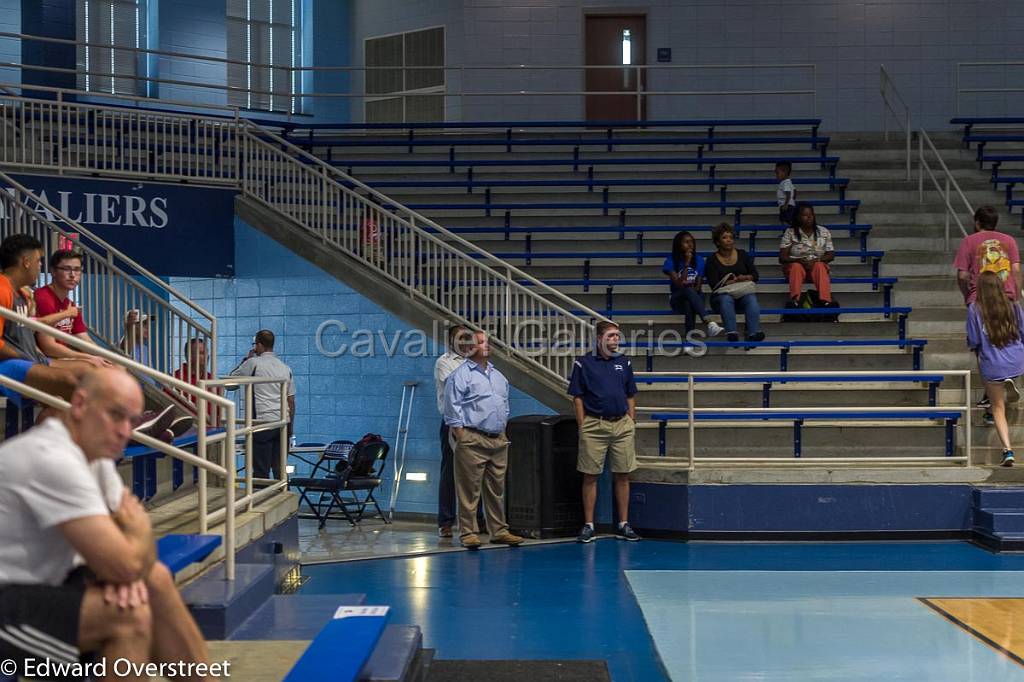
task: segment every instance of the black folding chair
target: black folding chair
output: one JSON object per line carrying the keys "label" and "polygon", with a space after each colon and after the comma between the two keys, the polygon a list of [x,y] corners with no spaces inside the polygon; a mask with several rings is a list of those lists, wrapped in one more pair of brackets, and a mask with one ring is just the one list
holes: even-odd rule
{"label": "black folding chair", "polygon": [[[300,518],[315,518],[320,522],[318,527],[323,528],[326,520],[325,505],[331,505],[331,489],[337,481],[343,480],[349,467],[348,457],[354,443],[348,440],[336,440],[324,447],[315,463],[303,458],[299,458],[314,466],[307,477],[291,477],[288,481],[289,488],[295,487],[300,494],[300,498],[310,508],[310,513],[300,514]],[[311,493],[316,493],[316,502],[311,497]]]}
{"label": "black folding chair", "polygon": [[[308,506],[313,517],[317,518],[321,530],[329,518],[343,518],[354,526],[363,520],[366,507],[371,503],[385,524],[390,523],[380,508],[374,496],[374,492],[381,482],[381,475],[389,448],[385,442],[372,443],[362,448],[357,457],[360,461],[350,461],[349,456],[353,444],[349,441],[336,441],[329,444],[309,477],[298,477],[290,479],[289,484],[299,490],[301,499]],[[362,475],[352,475],[359,471],[367,471]],[[358,493],[366,493],[361,500]],[[347,500],[343,493],[350,493]],[[317,472],[322,472],[323,476],[318,477]],[[315,502],[312,494],[317,494]]]}

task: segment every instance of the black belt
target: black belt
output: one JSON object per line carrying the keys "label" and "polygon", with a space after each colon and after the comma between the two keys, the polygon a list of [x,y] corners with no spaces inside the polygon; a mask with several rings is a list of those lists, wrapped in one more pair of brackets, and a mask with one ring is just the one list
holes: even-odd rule
{"label": "black belt", "polygon": [[467,431],[471,431],[492,439],[496,439],[503,435],[502,433],[492,433],[488,432],[472,427],[465,427]]}
{"label": "black belt", "polygon": [[626,414],[615,416],[605,416],[599,415],[592,413],[585,413],[585,415],[594,418],[605,421],[611,422],[615,422],[619,421],[627,416]]}

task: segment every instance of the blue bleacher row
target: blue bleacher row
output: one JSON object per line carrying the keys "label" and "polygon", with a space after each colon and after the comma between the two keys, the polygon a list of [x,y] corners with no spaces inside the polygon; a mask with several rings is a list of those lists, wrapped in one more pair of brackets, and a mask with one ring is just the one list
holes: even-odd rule
{"label": "blue bleacher row", "polygon": [[[1003,163],[1024,163],[1024,153],[1010,153],[1004,152],[990,153],[985,150],[988,143],[1015,143],[1024,146],[1024,134],[999,132],[993,133],[973,133],[974,126],[1024,126],[1024,117],[957,117],[950,120],[951,124],[963,126],[962,142],[968,150],[972,144],[976,147],[976,160],[982,170],[986,164],[991,164],[991,181],[996,191],[1002,185],[1005,191],[1005,200],[1008,211],[1012,214],[1015,207],[1024,207],[1024,199],[1014,197],[1015,185],[1024,182],[1024,175],[1018,170],[1005,175],[1000,173]],[[1024,209],[1021,213],[1021,226],[1024,230]]]}

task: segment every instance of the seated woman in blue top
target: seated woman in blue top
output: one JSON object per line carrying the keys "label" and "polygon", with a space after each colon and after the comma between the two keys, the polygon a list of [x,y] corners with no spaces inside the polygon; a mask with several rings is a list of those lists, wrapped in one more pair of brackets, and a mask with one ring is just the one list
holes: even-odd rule
{"label": "seated woman in blue top", "polygon": [[723,329],[713,321],[706,320],[708,316],[701,291],[705,264],[703,259],[696,253],[695,240],[689,231],[680,231],[673,239],[671,255],[666,258],[662,270],[670,278],[670,306],[673,311],[685,317],[685,330],[687,334],[695,328],[697,316],[707,325],[708,336],[717,336]]}
{"label": "seated woman in blue top", "polygon": [[967,327],[967,339],[969,348],[977,354],[980,372],[991,406],[991,413],[985,415],[985,422],[994,423],[1003,447],[1002,466],[1013,466],[1014,454],[1010,445],[1006,412],[1006,402],[1018,402],[1020,395],[1013,378],[1024,374],[1024,313],[1018,305],[1005,295],[1003,282],[995,272],[982,272],[977,281],[977,300],[968,306]]}

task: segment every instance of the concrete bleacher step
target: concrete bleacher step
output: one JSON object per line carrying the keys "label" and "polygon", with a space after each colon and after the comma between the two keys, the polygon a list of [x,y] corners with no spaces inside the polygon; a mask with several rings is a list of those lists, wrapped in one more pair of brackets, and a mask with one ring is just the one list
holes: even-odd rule
{"label": "concrete bleacher step", "polygon": [[385,629],[359,675],[360,682],[418,682],[423,679],[424,667],[423,635],[420,627],[413,625],[389,625]]}
{"label": "concrete bleacher step", "polygon": [[286,595],[276,594],[272,596],[229,635],[230,640],[298,640],[311,639],[322,623],[326,622],[332,617],[339,606],[357,606],[365,603],[365,595],[360,593],[331,595],[327,600],[323,595],[304,595],[298,594]]}
{"label": "concrete bleacher step", "polygon": [[181,590],[181,594],[206,639],[222,640],[227,638],[270,599],[275,590],[275,573],[272,565],[238,563],[235,567],[235,580],[226,580],[224,563],[216,566]]}
{"label": "concrete bleacher step", "polygon": [[1018,534],[1024,536],[1024,509],[1020,508],[1012,509],[974,509],[974,524],[996,534]]}
{"label": "concrete bleacher step", "polygon": [[1002,487],[994,487],[984,488],[977,487],[972,490],[972,502],[976,508],[989,509],[1015,508],[1024,510],[1024,488]]}
{"label": "concrete bleacher step", "polygon": [[[236,548],[241,548],[263,536],[269,530],[291,517],[298,508],[298,495],[285,491],[261,501],[253,510],[236,514]],[[199,532],[198,507],[198,491],[192,489],[164,503],[148,508],[153,528],[154,535],[158,538],[173,534],[194,534]],[[223,561],[226,549],[223,543],[202,560],[184,567],[175,576],[178,583],[184,583]],[[209,510],[214,510],[223,507],[223,489],[209,488]],[[210,524],[209,534],[223,535],[223,523]]]}

